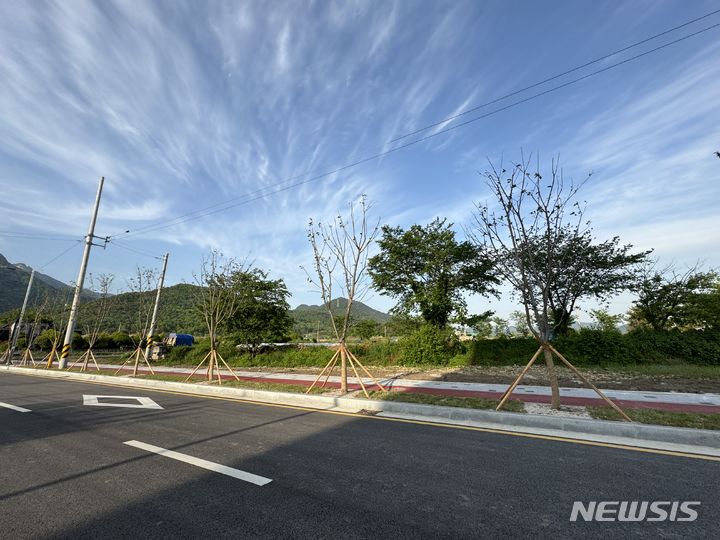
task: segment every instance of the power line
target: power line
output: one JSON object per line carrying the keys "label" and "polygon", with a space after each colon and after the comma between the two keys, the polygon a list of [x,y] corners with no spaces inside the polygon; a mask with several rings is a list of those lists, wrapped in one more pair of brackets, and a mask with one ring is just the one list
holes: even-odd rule
{"label": "power line", "polygon": [[516,90],[487,102],[477,105],[458,113],[422,127],[393,139],[389,143],[396,142],[451,121],[458,118],[499,102],[503,100],[580,70],[622,53],[663,36],[719,13],[720,9],[718,9],[674,27],[592,60],[580,65],[537,82],[530,85]]}
{"label": "power line", "polygon": [[184,214],[172,219],[141,227],[133,231],[127,231],[115,237],[131,237],[142,233],[153,232],[212,215],[275,194],[330,176],[389,155],[401,150],[447,133],[549,94],[620,66],[636,60],[711,30],[720,27],[720,23],[714,24],[605,67],[566,82],[465,121],[383,151],[367,156],[345,165],[318,174],[299,182],[291,181],[304,175],[292,177],[281,183],[275,185],[276,190],[268,186],[216,204]]}
{"label": "power line", "polygon": [[56,256],[51,259],[40,267],[37,271],[41,271],[53,262],[54,262],[73,249],[79,245],[84,241],[82,240],[75,240],[75,244],[74,244],[61,252]]}
{"label": "power line", "polygon": [[0,231],[0,236],[6,237],[10,237],[26,239],[31,240],[47,240],[65,242],[74,242],[78,239],[65,236],[44,235],[40,234],[19,232],[7,231]]}
{"label": "power line", "polygon": [[114,245],[128,251],[133,252],[137,254],[155,259],[160,259],[162,258],[148,251],[130,246],[122,242],[120,242],[116,239],[111,239],[107,242],[111,245]]}

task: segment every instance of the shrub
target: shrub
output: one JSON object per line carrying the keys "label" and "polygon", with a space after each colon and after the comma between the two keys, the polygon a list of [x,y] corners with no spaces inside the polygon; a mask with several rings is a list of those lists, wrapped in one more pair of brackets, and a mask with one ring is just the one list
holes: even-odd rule
{"label": "shrub", "polygon": [[134,343],[131,337],[127,333],[120,331],[112,333],[111,337],[116,347],[121,349],[134,348]]}
{"label": "shrub", "polygon": [[452,357],[463,351],[462,346],[453,330],[449,328],[442,329],[429,324],[423,324],[418,330],[400,340],[400,364],[405,365],[419,365],[424,364],[447,365]]}

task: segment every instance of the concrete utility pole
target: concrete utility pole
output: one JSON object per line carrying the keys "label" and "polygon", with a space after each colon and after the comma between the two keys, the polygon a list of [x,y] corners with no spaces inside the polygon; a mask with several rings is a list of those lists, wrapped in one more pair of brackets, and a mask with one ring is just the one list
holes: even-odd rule
{"label": "concrete utility pole", "polygon": [[153,345],[153,341],[154,333],[156,328],[160,297],[164,282],[165,275],[167,267],[169,254],[167,252],[163,257],[163,266],[158,285],[155,303],[148,335],[146,339],[146,359],[150,359],[151,350]]}
{"label": "concrete utility pole", "polygon": [[65,369],[71,349],[73,334],[76,322],[80,297],[82,291],[91,248],[93,244],[94,232],[105,177],[101,177],[98,187],[94,208],[85,242],[85,246],[82,260],[77,280],[68,323],[65,335],[64,342],[59,363],[59,369]]}
{"label": "concrete utility pole", "polygon": [[19,319],[14,327],[10,342],[10,345],[6,354],[7,354],[6,362],[8,365],[12,364],[14,354],[18,338],[22,328],[22,323],[26,309],[30,293],[34,278],[35,270],[32,269],[29,281],[19,317]]}

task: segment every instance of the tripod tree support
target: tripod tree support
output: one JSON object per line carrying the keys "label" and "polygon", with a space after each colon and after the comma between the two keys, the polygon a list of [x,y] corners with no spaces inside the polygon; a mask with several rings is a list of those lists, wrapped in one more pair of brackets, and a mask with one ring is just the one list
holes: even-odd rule
{"label": "tripod tree support", "polygon": [[227,363],[217,350],[213,348],[208,353],[185,380],[184,382],[188,382],[203,365],[209,360],[208,366],[206,370],[206,377],[208,382],[213,382],[214,377],[217,377],[218,384],[221,386],[222,382],[218,359],[219,359],[226,368],[237,381],[241,380]]}
{"label": "tripod tree support", "polygon": [[137,376],[138,369],[140,361],[141,356],[153,376],[155,374],[154,370],[150,364],[143,348],[142,348],[139,343],[135,350],[121,365],[115,373],[116,376],[122,370],[124,366],[134,359],[133,370],[133,376]]}
{"label": "tripod tree support", "polygon": [[625,421],[632,422],[625,412],[621,409],[599,389],[586,378],[586,377],[549,343],[545,343],[540,346],[529,362],[505,392],[495,410],[499,411],[509,398],[512,393],[521,382],[527,372],[537,359],[541,352],[547,351],[554,355],[569,368],[586,384],[593,390],[612,408],[621,415]]}
{"label": "tripod tree support", "polygon": [[88,348],[80,357],[66,369],[70,370],[78,364],[82,362],[82,365],[80,371],[83,372],[87,371],[90,358],[93,362],[97,371],[100,371],[100,369],[92,349]]}
{"label": "tripod tree support", "polygon": [[[360,367],[365,373],[381,391],[386,392],[387,390],[365,367],[347,347],[345,343],[341,343],[330,360],[323,369],[305,393],[309,393],[315,386],[321,378],[325,375],[325,379],[319,387],[324,388],[326,385],[332,372],[337,364],[338,358],[347,360],[355,374],[363,392],[368,399],[370,397],[368,393],[365,385],[357,370],[356,365]],[[341,391],[347,392],[347,387],[341,387]]]}

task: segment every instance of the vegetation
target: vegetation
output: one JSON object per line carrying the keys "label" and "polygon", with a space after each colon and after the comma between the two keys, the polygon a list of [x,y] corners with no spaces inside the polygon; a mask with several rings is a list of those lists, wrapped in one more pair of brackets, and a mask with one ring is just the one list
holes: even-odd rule
{"label": "vegetation", "polygon": [[[624,412],[634,421],[649,424],[702,429],[720,430],[720,414],[685,413],[681,412],[672,412],[653,409],[628,409]],[[619,414],[609,407],[587,407],[588,412],[592,418],[604,420],[622,420]]]}
{"label": "vegetation", "polygon": [[647,270],[639,288],[638,295],[630,311],[630,325],[635,328],[644,327],[659,330],[693,328],[697,329],[720,328],[720,276],[715,272],[703,272],[694,267],[680,273],[673,265],[661,270],[656,270],[651,266]]}
{"label": "vegetation", "polygon": [[576,302],[582,298],[604,299],[632,287],[636,281],[636,267],[646,259],[648,252],[630,254],[631,245],[620,246],[618,237],[596,244],[589,223],[584,218],[585,204],[576,200],[580,186],[566,181],[557,160],[553,160],[548,172],[541,171],[540,164],[532,167],[532,158],[522,156],[519,162],[509,164],[507,170],[502,162],[497,166],[491,164],[483,176],[495,199],[494,205],[478,205],[475,217],[475,229],[472,235],[477,246],[485,250],[496,263],[497,273],[511,286],[523,305],[527,326],[543,352],[552,393],[551,405],[556,409],[560,407],[559,390],[553,360],[553,347],[549,344],[556,336],[567,334]]}
{"label": "vegetation", "polygon": [[443,329],[449,322],[453,314],[462,319],[466,317],[467,307],[463,293],[492,294],[497,280],[493,273],[493,263],[485,254],[483,249],[467,241],[459,242],[447,221],[439,218],[426,226],[414,225],[407,230],[398,227],[382,226],[382,237],[378,242],[381,252],[369,261],[369,270],[375,288],[382,293],[397,299],[398,303],[393,310],[395,313],[408,315],[418,312],[427,323]]}
{"label": "vegetation", "polygon": [[[498,400],[464,397],[442,396],[429,394],[398,392],[386,392],[374,391],[370,393],[371,399],[375,399],[389,401],[395,401],[424,404],[442,406],[478,409],[495,409],[499,402]],[[505,406],[505,410],[513,412],[524,412],[524,406],[522,402],[517,400],[509,400]]]}
{"label": "vegetation", "polygon": [[234,314],[228,319],[227,326],[239,343],[248,344],[253,355],[259,343],[285,341],[292,325],[292,320],[288,313],[289,306],[287,299],[290,294],[283,280],[271,280],[267,278],[268,274],[260,269],[252,269],[239,272],[232,275],[233,286],[237,297],[237,302]]}

